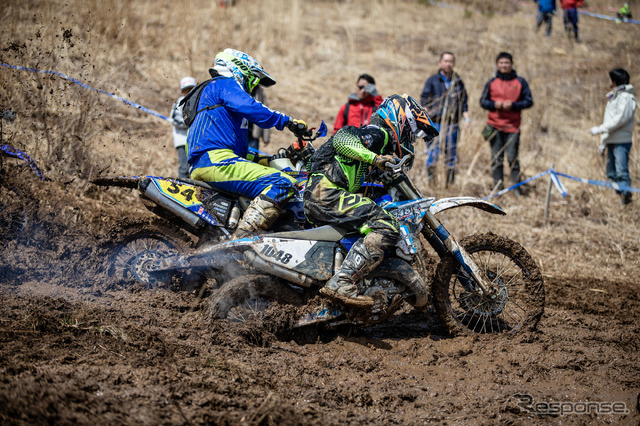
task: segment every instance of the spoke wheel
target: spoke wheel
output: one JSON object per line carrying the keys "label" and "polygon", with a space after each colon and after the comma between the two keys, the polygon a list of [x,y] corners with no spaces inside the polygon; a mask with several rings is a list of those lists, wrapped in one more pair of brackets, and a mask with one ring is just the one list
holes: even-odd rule
{"label": "spoke wheel", "polygon": [[470,255],[490,285],[490,295],[485,295],[475,290],[470,279],[460,272],[460,268],[456,260],[451,257],[444,258],[438,266],[432,289],[435,307],[439,317],[450,333],[455,334],[462,332],[473,333],[514,333],[535,328],[543,312],[544,306],[544,288],[542,276],[536,263],[521,245],[514,241],[490,233],[470,236],[460,242]]}
{"label": "spoke wheel", "polygon": [[165,230],[147,227],[139,230],[131,229],[119,238],[120,242],[114,244],[111,250],[111,254],[108,258],[107,272],[109,277],[116,279],[121,284],[136,282],[142,283],[146,288],[163,287],[170,287],[174,284],[185,285],[190,278],[197,279],[184,273],[154,272],[155,268],[164,261],[186,254],[189,249],[188,237],[179,235]]}

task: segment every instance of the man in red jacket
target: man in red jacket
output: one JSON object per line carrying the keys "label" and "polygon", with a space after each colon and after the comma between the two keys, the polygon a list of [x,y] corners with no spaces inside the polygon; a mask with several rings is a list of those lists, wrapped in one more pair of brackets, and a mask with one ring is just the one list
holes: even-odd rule
{"label": "man in red jacket", "polygon": [[[521,111],[532,106],[533,102],[529,86],[525,79],[518,76],[513,68],[512,54],[505,52],[500,52],[496,58],[497,70],[496,76],[491,78],[485,86],[480,101],[482,108],[488,110],[488,131],[485,136],[491,145],[491,168],[495,187],[502,188],[504,180],[503,171],[504,154],[506,152],[509,165],[511,169],[511,181],[515,184],[520,182],[520,166],[518,158],[521,116]],[[514,194],[520,195],[519,188],[514,188]]]}
{"label": "man in red jacket", "polygon": [[563,19],[565,30],[569,35],[573,28],[574,37],[575,41],[579,41],[578,34],[578,13],[577,8],[582,6],[584,0],[560,0],[561,6],[563,10]]}
{"label": "man in red jacket", "polygon": [[369,124],[371,116],[384,99],[379,95],[375,86],[375,82],[374,78],[367,74],[361,74],[356,81],[356,91],[348,96],[348,102],[341,107],[337,115],[334,125],[334,133],[341,128],[348,125],[356,127]]}

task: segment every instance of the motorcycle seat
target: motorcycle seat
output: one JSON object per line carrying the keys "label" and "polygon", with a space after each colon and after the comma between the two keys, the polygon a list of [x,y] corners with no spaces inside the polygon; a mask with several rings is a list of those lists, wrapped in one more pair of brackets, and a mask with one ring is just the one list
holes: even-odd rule
{"label": "motorcycle seat", "polygon": [[263,235],[266,237],[271,237],[306,240],[323,241],[336,242],[341,240],[346,235],[347,231],[339,227],[330,225],[324,225],[313,229],[297,231],[291,231],[268,234]]}

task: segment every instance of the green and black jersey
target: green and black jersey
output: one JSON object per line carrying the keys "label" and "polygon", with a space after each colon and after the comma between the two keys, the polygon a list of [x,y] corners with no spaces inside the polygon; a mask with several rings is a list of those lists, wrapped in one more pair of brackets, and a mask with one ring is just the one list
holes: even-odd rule
{"label": "green and black jersey", "polygon": [[340,129],[324,144],[311,157],[309,165],[309,175],[322,174],[339,187],[350,192],[357,192],[361,186],[370,166],[374,162],[376,155],[387,155],[393,153],[393,148],[392,140],[386,130],[376,125],[368,125],[357,128],[352,126],[347,126]]}

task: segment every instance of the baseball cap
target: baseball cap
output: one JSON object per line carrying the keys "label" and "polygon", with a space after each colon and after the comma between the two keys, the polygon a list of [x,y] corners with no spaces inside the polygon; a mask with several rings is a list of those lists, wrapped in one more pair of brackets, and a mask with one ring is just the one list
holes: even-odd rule
{"label": "baseball cap", "polygon": [[180,89],[183,90],[189,88],[195,87],[197,84],[195,78],[191,77],[184,77],[180,82]]}

